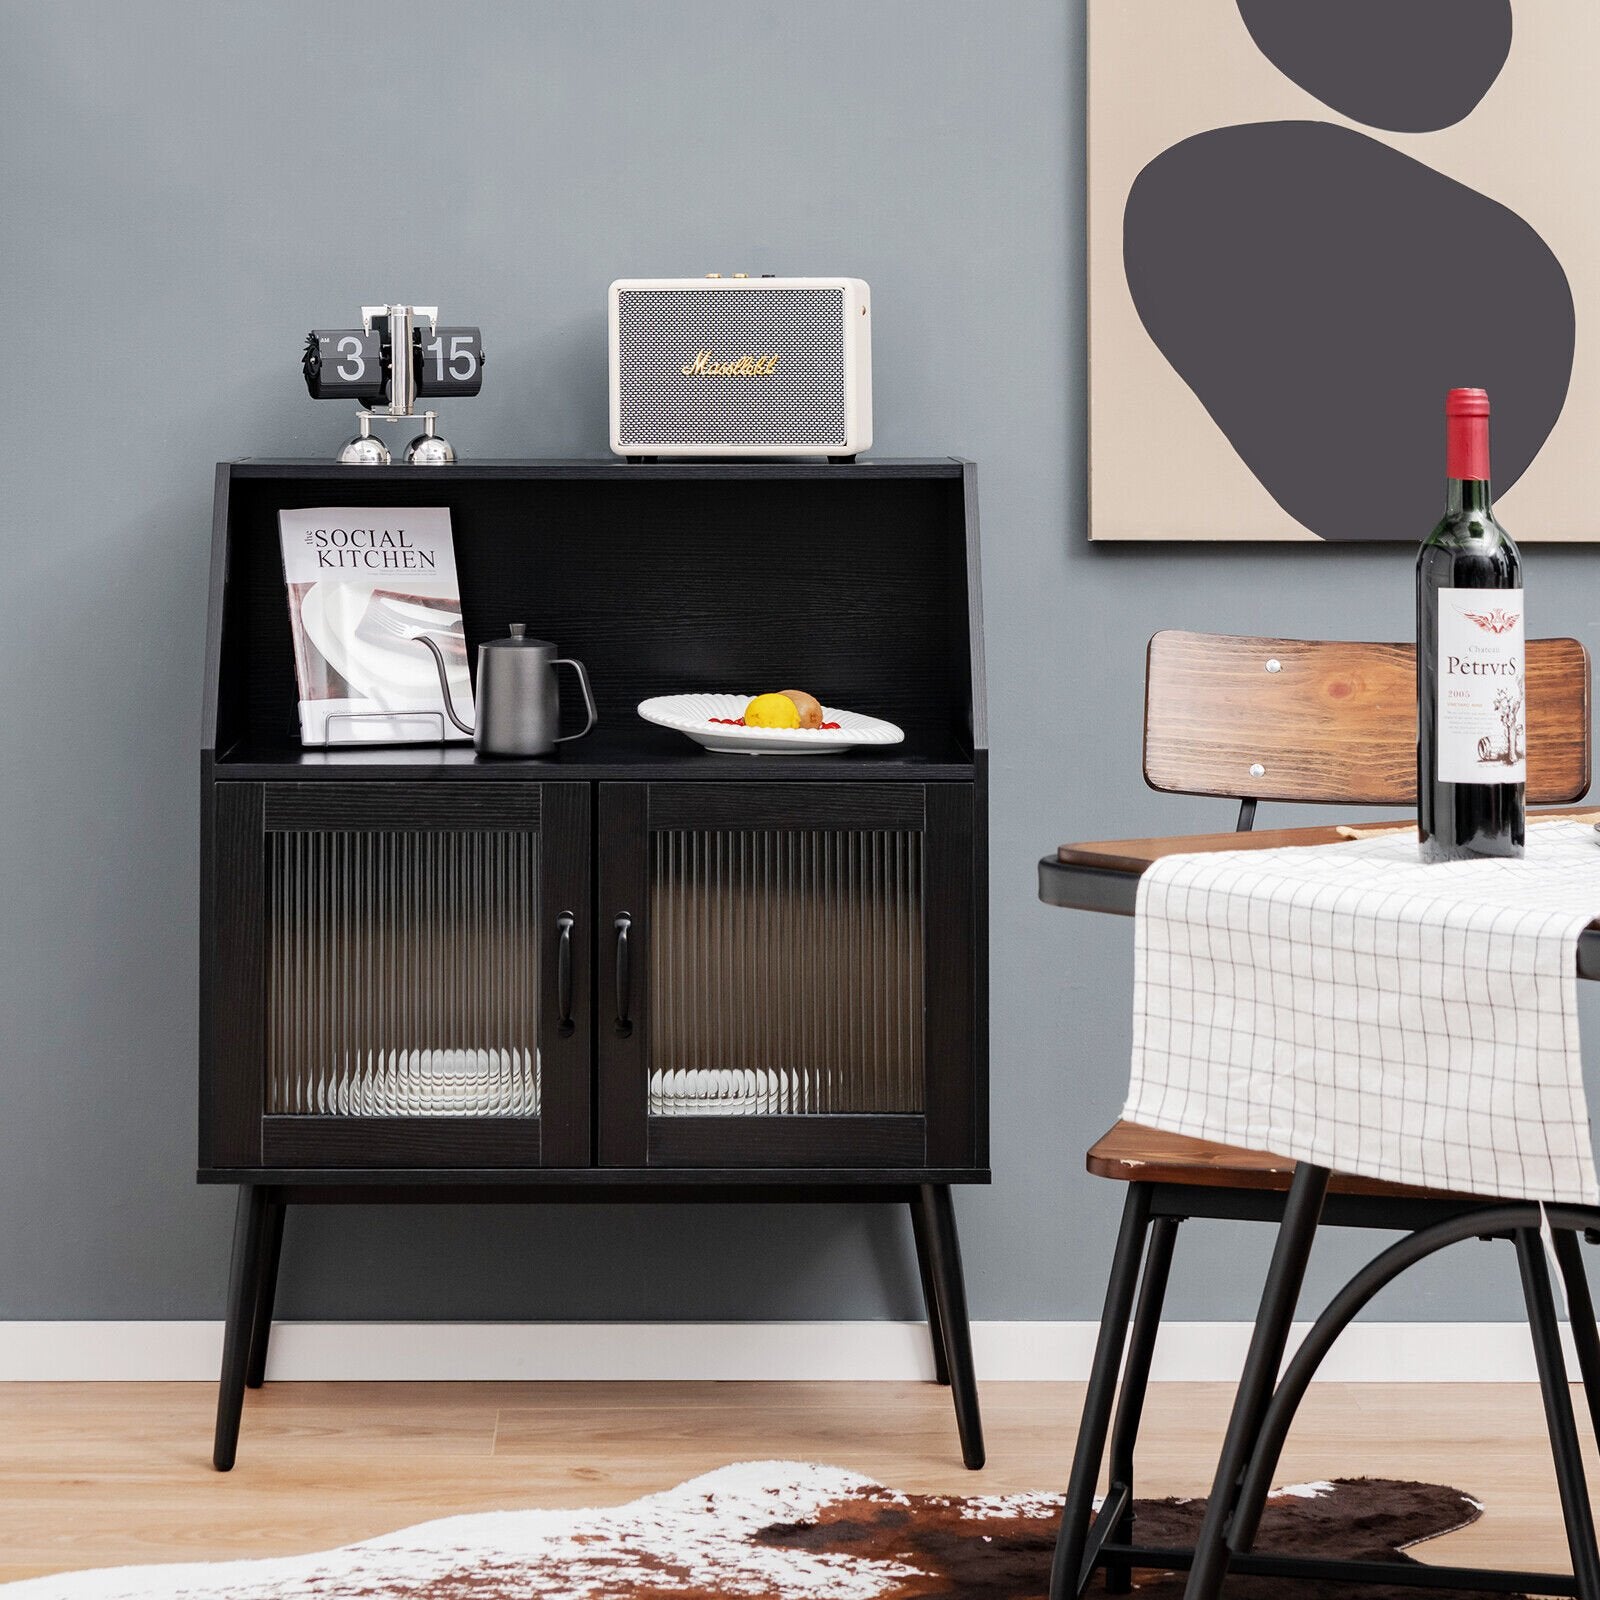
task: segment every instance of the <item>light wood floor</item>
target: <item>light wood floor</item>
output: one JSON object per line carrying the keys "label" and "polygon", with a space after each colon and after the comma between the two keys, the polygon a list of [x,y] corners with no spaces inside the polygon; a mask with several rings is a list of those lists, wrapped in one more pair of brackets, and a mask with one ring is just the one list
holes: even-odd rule
{"label": "light wood floor", "polygon": [[[0,1580],[96,1565],[306,1552],[462,1510],[617,1503],[738,1459],[801,1458],[847,1466],[907,1489],[983,1492],[1062,1486],[1082,1387],[1004,1383],[983,1390],[990,1466],[975,1475],[961,1469],[947,1391],[923,1384],[607,1384],[276,1384],[248,1396],[237,1469],[219,1476],[208,1465],[214,1391],[210,1385],[0,1385]],[[1323,1386],[1314,1390],[1290,1445],[1280,1482],[1368,1474],[1446,1481],[1488,1504],[1479,1525],[1426,1547],[1428,1557],[1565,1570],[1567,1559],[1537,1392],[1533,1386]],[[1204,1492],[1230,1398],[1224,1386],[1155,1384],[1147,1411],[1141,1494]],[[1600,1486],[1582,1397],[1577,1395],[1592,1481]]]}

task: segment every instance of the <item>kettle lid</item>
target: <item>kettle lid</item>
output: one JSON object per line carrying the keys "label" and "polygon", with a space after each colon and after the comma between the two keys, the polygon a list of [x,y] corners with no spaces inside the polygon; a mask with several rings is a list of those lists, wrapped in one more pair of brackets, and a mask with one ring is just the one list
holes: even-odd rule
{"label": "kettle lid", "polygon": [[483,648],[533,648],[545,650],[555,650],[555,645],[550,642],[526,636],[526,623],[511,623],[509,637],[486,642]]}

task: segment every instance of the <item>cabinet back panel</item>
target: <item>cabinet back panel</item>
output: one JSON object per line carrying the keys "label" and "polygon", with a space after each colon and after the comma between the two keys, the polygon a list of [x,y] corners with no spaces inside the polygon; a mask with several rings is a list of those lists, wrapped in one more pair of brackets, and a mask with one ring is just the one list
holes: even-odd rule
{"label": "cabinet back panel", "polygon": [[[224,617],[218,711],[218,750],[240,740],[297,746],[296,690],[277,524],[279,508],[321,505],[446,505],[450,507],[470,651],[520,621],[588,666],[603,721],[633,720],[640,698],[672,692],[805,688],[826,702],[884,716],[910,729],[955,732],[970,746],[971,688],[963,485],[960,476],[857,479],[848,467],[803,478],[630,478],[618,467],[605,477],[507,479],[382,473],[365,480],[234,476],[230,492],[230,578]],[[568,703],[571,732],[580,711]]]}

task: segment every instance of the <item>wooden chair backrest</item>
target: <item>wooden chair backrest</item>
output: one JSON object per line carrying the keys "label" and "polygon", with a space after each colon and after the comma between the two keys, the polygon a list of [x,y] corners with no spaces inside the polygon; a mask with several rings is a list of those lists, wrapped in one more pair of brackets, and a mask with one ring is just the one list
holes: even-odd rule
{"label": "wooden chair backrest", "polygon": [[[1406,805],[1416,797],[1416,716],[1414,648],[1411,644],[1277,639],[1166,631],[1154,635],[1148,648],[1144,732],[1144,772],[1149,786],[1166,792],[1316,803]],[[1527,648],[1528,803],[1569,804],[1582,799],[1590,785],[1590,670],[1584,645],[1570,638],[1529,640]]]}

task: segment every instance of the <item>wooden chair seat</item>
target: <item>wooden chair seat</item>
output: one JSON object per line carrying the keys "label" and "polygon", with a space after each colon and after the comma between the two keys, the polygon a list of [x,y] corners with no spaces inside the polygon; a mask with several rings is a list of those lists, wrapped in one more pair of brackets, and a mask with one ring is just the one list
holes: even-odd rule
{"label": "wooden chair seat", "polygon": [[[1287,1193],[1297,1164],[1292,1159],[1154,1129],[1127,1121],[1119,1121],[1089,1150],[1085,1166],[1092,1175],[1124,1182],[1162,1183]],[[1334,1193],[1392,1198],[1461,1199],[1463,1195],[1351,1175],[1335,1174],[1329,1188]]]}

